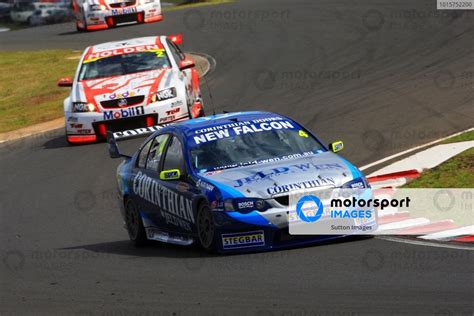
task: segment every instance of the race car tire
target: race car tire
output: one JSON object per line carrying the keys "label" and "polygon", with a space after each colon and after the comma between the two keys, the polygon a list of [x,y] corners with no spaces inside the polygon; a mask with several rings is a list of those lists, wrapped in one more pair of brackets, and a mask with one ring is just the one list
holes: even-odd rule
{"label": "race car tire", "polygon": [[76,22],[76,30],[79,32],[86,32],[87,30],[87,24],[84,12],[83,13],[82,15],[83,19],[83,26],[85,27],[81,28],[79,27],[77,21]]}
{"label": "race car tire", "polygon": [[67,141],[68,145],[72,146],[77,144],[72,143],[69,139],[66,128],[65,130],[65,135],[66,143]]}
{"label": "race car tire", "polygon": [[125,222],[127,231],[130,239],[132,243],[135,247],[140,247],[144,246],[149,242],[146,236],[146,232],[143,225],[142,219],[138,210],[138,208],[134,202],[130,198],[125,203]]}
{"label": "race car tire", "polygon": [[216,230],[213,219],[212,212],[207,203],[204,202],[200,204],[197,215],[197,227],[199,243],[204,250],[208,252],[214,252],[216,244]]}

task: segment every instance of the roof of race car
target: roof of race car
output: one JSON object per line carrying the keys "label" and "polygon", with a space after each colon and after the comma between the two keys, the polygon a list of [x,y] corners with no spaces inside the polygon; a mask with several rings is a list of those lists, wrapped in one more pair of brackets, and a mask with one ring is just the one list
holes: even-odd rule
{"label": "roof of race car", "polygon": [[94,53],[112,50],[116,49],[120,49],[139,46],[156,45],[162,46],[162,44],[160,36],[151,36],[147,37],[134,38],[125,40],[109,42],[99,44],[95,45],[89,47],[90,51],[89,53],[95,52]]}

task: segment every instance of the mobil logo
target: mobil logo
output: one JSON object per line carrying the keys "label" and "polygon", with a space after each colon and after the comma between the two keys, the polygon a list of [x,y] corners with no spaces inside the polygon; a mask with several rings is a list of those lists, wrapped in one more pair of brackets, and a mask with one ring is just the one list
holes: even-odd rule
{"label": "mobil logo", "polygon": [[105,111],[104,114],[104,120],[109,120],[118,119],[136,116],[143,115],[145,114],[144,107],[142,106],[138,106],[140,107],[135,107],[131,108],[123,109],[116,111]]}

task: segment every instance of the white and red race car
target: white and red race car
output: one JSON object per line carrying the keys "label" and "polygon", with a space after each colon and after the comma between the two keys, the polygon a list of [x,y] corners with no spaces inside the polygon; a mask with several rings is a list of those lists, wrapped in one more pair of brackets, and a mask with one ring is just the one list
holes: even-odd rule
{"label": "white and red race car", "polygon": [[182,44],[182,35],[171,36],[146,37],[100,44],[86,48],[80,60],[74,79],[64,77],[57,82],[60,87],[72,87],[70,96],[64,100],[64,107],[67,142],[72,143],[86,143],[106,139],[107,130],[114,131],[146,127],[204,116],[198,75],[194,62],[185,55],[176,44]]}
{"label": "white and red race car", "polygon": [[78,31],[90,31],[106,29],[112,27],[122,24],[137,23],[148,23],[160,21],[163,19],[160,0],[72,0],[72,9],[76,18],[76,27]]}

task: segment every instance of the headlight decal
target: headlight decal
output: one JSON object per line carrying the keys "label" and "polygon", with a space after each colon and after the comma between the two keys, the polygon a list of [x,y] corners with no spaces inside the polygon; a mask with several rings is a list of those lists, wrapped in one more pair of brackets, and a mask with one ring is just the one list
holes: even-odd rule
{"label": "headlight decal", "polygon": [[254,211],[254,210],[263,211],[267,210],[270,207],[266,201],[262,199],[254,198],[236,198],[232,199],[226,199],[224,202],[224,209],[227,211],[236,211],[242,213],[248,213]]}
{"label": "headlight decal", "polygon": [[95,112],[95,107],[92,103],[82,102],[73,102],[72,108],[72,112],[80,113],[89,112]]}
{"label": "headlight decal", "polygon": [[162,90],[161,90],[153,94],[151,100],[152,102],[163,101],[171,99],[176,97],[177,93],[176,92],[176,88],[172,87],[174,88],[170,88]]}
{"label": "headlight decal", "polygon": [[93,11],[101,11],[106,9],[105,5],[97,4],[91,4],[90,6],[90,10]]}

